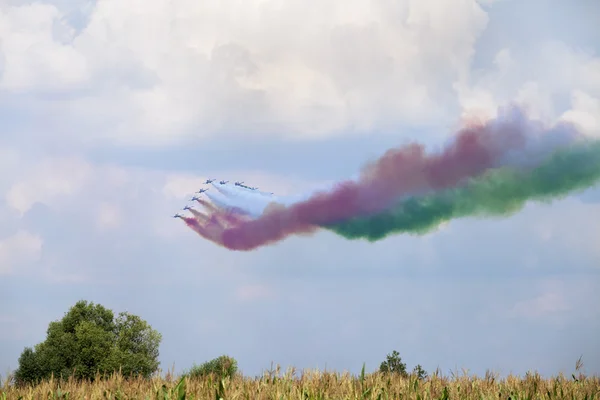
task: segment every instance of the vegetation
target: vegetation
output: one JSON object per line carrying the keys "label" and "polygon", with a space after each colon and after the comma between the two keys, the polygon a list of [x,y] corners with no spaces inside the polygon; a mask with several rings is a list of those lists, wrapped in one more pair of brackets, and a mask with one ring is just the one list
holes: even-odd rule
{"label": "vegetation", "polygon": [[330,372],[308,371],[297,375],[292,368],[284,373],[278,369],[266,372],[261,377],[249,378],[238,374],[221,379],[213,374],[196,377],[189,376],[177,379],[154,377],[147,379],[141,377],[126,379],[120,374],[115,374],[107,379],[96,378],[94,382],[71,379],[64,381],[49,379],[33,387],[4,386],[0,388],[0,399],[178,399],[300,399],[304,400],[347,399],[434,399],[438,400],[459,399],[513,399],[563,399],[600,400],[600,377],[573,376],[568,378],[562,375],[552,378],[544,379],[534,372],[521,378],[513,376],[501,379],[489,373],[483,378],[464,376],[443,377],[437,372],[421,381],[413,373],[406,376],[377,372],[368,374],[363,371],[359,376]]}
{"label": "vegetation", "polygon": [[385,373],[397,374],[404,377],[408,376],[405,363],[403,363],[401,358],[395,349],[392,354],[388,354],[385,361],[381,363],[380,368],[380,372]]}
{"label": "vegetation", "polygon": [[413,399],[418,400],[481,399],[539,399],[600,400],[600,377],[587,377],[581,372],[583,365],[578,359],[575,374],[544,379],[538,373],[528,373],[523,377],[509,376],[503,379],[489,372],[482,378],[466,375],[442,376],[439,370],[429,375],[419,364],[409,373],[398,352],[393,350],[375,373],[366,373],[364,364],[360,375],[356,376],[346,373],[307,371],[297,374],[293,368],[283,373],[279,367],[253,378],[243,376],[238,370],[237,360],[225,355],[193,367],[178,378],[170,371],[163,378],[158,372],[158,347],[162,336],[139,317],[122,312],[115,320],[112,310],[80,300],[61,320],[50,323],[45,341],[22,352],[17,371],[0,382],[0,400],[15,399],[175,399],[180,400],[189,399],[293,399],[306,400],[345,399]]}
{"label": "vegetation", "polygon": [[98,373],[103,374],[118,371],[126,376],[150,377],[158,368],[158,349],[161,339],[161,334],[152,329],[148,323],[137,316],[127,313],[120,313],[116,319],[112,311],[102,306],[79,300],[60,321],[51,322],[48,327],[46,340],[33,348],[25,348],[18,361],[19,365],[13,378],[16,385],[22,386],[53,377],[69,377],[93,381]]}
{"label": "vegetation", "polygon": [[237,372],[237,362],[234,358],[224,355],[198,366],[194,364],[190,370],[183,373],[183,377],[198,378],[209,376],[211,374],[219,379],[234,377]]}
{"label": "vegetation", "polygon": [[[379,371],[384,374],[396,374],[406,378],[409,375],[406,368],[406,364],[403,363],[398,351],[394,350],[391,354],[388,354],[385,361],[381,363]],[[426,371],[422,367],[419,363],[413,370],[413,374],[417,379],[421,380],[425,379],[428,375]]]}

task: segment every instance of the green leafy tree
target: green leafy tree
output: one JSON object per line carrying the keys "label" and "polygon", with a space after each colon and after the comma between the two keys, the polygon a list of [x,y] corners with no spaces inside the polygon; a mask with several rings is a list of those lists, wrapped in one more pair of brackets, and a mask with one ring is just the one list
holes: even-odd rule
{"label": "green leafy tree", "polygon": [[428,374],[422,367],[419,363],[417,366],[415,366],[412,373],[419,379],[422,380],[427,378]]}
{"label": "green leafy tree", "polygon": [[159,365],[158,359],[159,353],[158,346],[161,340],[161,335],[156,331],[152,329],[148,323],[137,316],[121,312],[115,322],[117,335],[111,356],[107,360],[107,370],[112,366],[119,365],[123,374],[127,376],[132,375],[136,376],[139,375],[147,377],[157,370]]}
{"label": "green leafy tree", "polygon": [[139,317],[128,313],[120,313],[116,319],[112,311],[98,304],[79,301],[70,309],[60,321],[54,321],[49,324],[46,340],[33,348],[25,348],[19,359],[19,366],[15,373],[14,379],[17,384],[35,383],[52,375],[65,378],[72,375],[76,378],[93,380],[97,372],[103,374],[121,370],[124,375],[148,377],[159,368],[158,349],[162,338],[159,332],[152,329],[150,325]]}
{"label": "green leafy tree", "polygon": [[39,357],[37,357],[33,349],[27,346],[22,353],[18,361],[19,365],[19,369],[15,373],[13,376],[13,380],[17,382],[30,382],[35,383],[39,378],[42,374],[42,369],[39,362]]}
{"label": "green leafy tree", "polygon": [[406,368],[406,364],[402,362],[402,360],[398,352],[395,349],[392,353],[387,355],[386,361],[382,362],[380,366],[380,372],[385,373],[399,374],[402,376],[408,376]]}
{"label": "green leafy tree", "polygon": [[197,378],[206,376],[212,374],[220,378],[233,377],[237,372],[237,362],[234,358],[224,355],[206,362],[201,365],[193,365],[191,369],[182,375],[192,378]]}

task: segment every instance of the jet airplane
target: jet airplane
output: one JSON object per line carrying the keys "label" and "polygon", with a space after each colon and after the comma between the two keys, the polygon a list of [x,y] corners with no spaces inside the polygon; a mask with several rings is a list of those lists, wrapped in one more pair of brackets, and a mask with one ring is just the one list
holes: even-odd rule
{"label": "jet airplane", "polygon": [[214,177],[213,179],[207,179],[205,182],[205,184],[209,184],[213,182],[214,181],[215,181]]}
{"label": "jet airplane", "polygon": [[190,210],[194,208],[190,206],[186,206],[182,209],[185,210]]}
{"label": "jet airplane", "polygon": [[196,193],[200,194],[205,192],[209,190],[208,188],[204,189],[205,188],[201,189],[197,192]]}
{"label": "jet airplane", "polygon": [[257,187],[250,187],[246,185],[245,186],[243,181],[238,181],[234,183],[236,184],[234,185],[241,187],[246,188],[244,189],[255,190],[259,188]]}
{"label": "jet airplane", "polygon": [[200,198],[196,196],[194,196],[189,200],[192,201],[196,201],[200,200]]}
{"label": "jet airplane", "polygon": [[178,213],[174,215],[173,218],[182,218],[183,220],[183,216],[180,214]]}
{"label": "jet airplane", "polygon": [[229,181],[222,180],[219,182],[222,186],[223,185],[229,182]]}

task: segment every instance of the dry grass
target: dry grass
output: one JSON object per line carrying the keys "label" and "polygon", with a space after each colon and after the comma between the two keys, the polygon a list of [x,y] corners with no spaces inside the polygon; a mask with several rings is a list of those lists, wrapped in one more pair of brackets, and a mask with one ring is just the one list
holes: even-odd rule
{"label": "dry grass", "polygon": [[566,376],[560,375],[546,380],[534,373],[522,377],[510,376],[502,380],[489,373],[483,378],[468,376],[443,377],[437,374],[420,381],[415,377],[405,378],[377,373],[355,376],[331,372],[307,371],[297,375],[293,369],[283,373],[278,369],[255,378],[238,376],[221,380],[213,376],[197,379],[172,379],[168,373],[166,378],[138,379],[128,380],[117,374],[107,379],[87,382],[49,380],[34,387],[16,388],[5,382],[0,390],[0,399],[194,399],[296,399],[300,400],[323,399],[475,399],[565,399],[600,400],[600,377]]}

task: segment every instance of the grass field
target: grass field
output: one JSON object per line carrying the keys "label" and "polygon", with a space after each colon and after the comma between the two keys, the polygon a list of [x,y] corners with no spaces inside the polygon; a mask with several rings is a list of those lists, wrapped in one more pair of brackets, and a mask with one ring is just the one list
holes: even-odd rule
{"label": "grass field", "polygon": [[52,379],[33,387],[16,388],[5,381],[0,391],[0,399],[215,399],[295,399],[299,400],[326,399],[441,399],[512,399],[565,399],[600,400],[600,377],[586,377],[582,374],[567,376],[561,375],[550,378],[542,378],[538,373],[530,373],[522,377],[511,376],[501,379],[490,373],[483,377],[475,377],[466,375],[446,377],[436,374],[421,380],[414,376],[404,377],[392,374],[373,373],[354,376],[347,373],[308,371],[296,373],[292,368],[283,374],[278,368],[259,377],[245,377],[240,375],[230,378],[221,379],[213,375],[195,379],[173,377],[145,379],[127,379],[117,374],[109,378],[92,382],[59,381]]}

